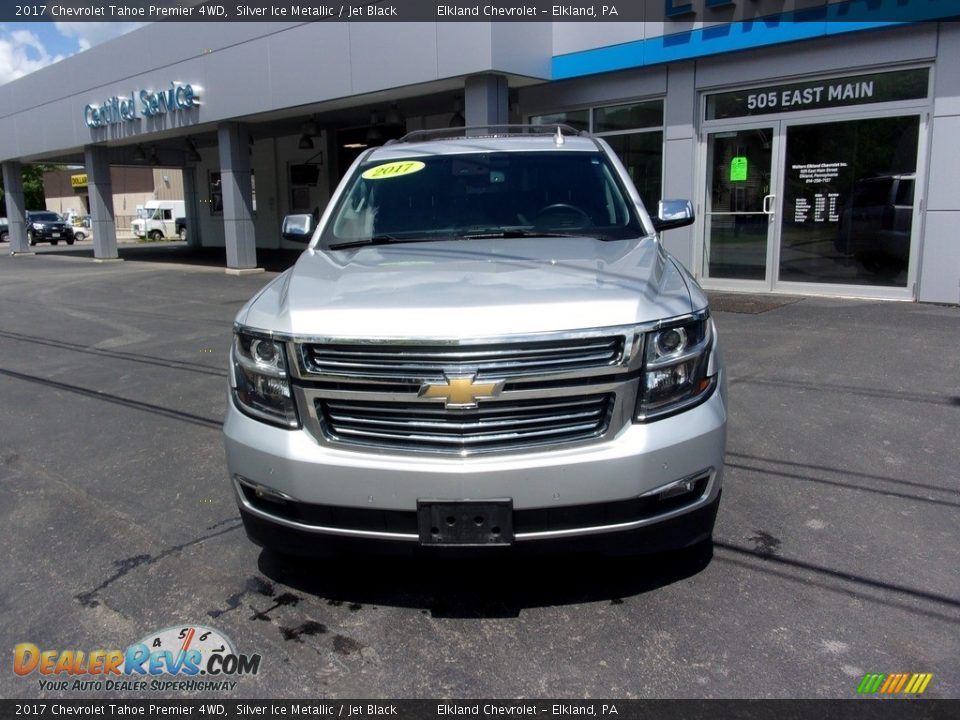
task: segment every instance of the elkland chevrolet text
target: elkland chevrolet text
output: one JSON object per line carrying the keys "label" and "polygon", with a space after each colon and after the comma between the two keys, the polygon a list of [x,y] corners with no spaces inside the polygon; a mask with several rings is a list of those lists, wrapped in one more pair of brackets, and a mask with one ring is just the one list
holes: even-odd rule
{"label": "elkland chevrolet text", "polygon": [[546,544],[645,553],[692,545],[710,539],[720,497],[725,442],[726,392],[716,330],[704,295],[690,274],[664,250],[657,232],[694,222],[689,201],[662,201],[657,218],[650,218],[624,167],[605,141],[564,127],[502,126],[458,131],[458,138],[423,130],[360,155],[338,188],[315,229],[310,215],[287,216],[283,236],[310,242],[296,264],[264,287],[236,316],[228,407],[224,430],[228,468],[249,538],[266,547],[305,555],[374,541],[377,548],[494,547],[543,548]]}

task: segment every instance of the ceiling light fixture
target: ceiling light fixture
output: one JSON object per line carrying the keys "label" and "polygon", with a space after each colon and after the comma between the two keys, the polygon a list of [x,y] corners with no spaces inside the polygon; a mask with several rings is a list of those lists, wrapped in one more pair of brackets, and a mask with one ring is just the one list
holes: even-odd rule
{"label": "ceiling light fixture", "polygon": [[369,126],[366,137],[366,140],[369,145],[376,145],[381,144],[384,138],[382,130],[381,130],[379,118],[376,111],[371,111],[370,115]]}
{"label": "ceiling light fixture", "polygon": [[314,148],[312,137],[320,136],[322,132],[315,118],[311,117],[308,121],[304,122],[301,127],[301,136],[298,144],[298,148],[304,150],[309,150]]}
{"label": "ceiling light fixture", "polygon": [[405,128],[406,124],[406,119],[402,112],[399,109],[397,104],[393,103],[387,113],[385,119],[385,123],[387,126]]}
{"label": "ceiling light fixture", "polygon": [[462,110],[463,108],[462,102],[459,98],[456,99],[454,104],[455,110],[449,122],[449,127],[463,127],[466,123]]}
{"label": "ceiling light fixture", "polygon": [[202,158],[192,140],[188,137],[185,141],[185,145],[187,160],[193,162],[201,162]]}
{"label": "ceiling light fixture", "polygon": [[319,136],[322,132],[314,117],[312,118],[302,125],[302,133],[309,136]]}

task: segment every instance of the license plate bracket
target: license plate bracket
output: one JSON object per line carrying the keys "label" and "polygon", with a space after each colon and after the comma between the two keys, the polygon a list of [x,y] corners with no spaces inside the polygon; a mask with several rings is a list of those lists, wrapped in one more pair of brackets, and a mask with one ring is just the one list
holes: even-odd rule
{"label": "license plate bracket", "polygon": [[513,508],[511,499],[490,500],[417,500],[420,544],[426,546],[471,546],[494,547],[511,545],[514,541],[512,520]]}

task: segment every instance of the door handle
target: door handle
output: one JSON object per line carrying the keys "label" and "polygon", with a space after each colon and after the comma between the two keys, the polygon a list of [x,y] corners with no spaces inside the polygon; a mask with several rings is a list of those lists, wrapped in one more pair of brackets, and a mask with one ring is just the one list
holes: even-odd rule
{"label": "door handle", "polygon": [[775,214],[774,206],[773,206],[776,196],[772,194],[767,194],[763,199],[763,212],[771,216]]}

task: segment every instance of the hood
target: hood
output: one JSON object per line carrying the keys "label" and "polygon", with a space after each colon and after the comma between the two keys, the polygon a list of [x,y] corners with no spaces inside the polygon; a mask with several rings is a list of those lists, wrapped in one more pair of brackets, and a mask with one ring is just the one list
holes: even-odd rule
{"label": "hood", "polygon": [[609,241],[578,237],[562,238],[482,239],[369,246],[337,251],[306,250],[294,266],[270,283],[238,314],[238,321],[250,327],[296,335],[356,338],[440,338],[481,337],[625,325],[685,314],[693,310],[686,280],[659,244],[651,238]]}

